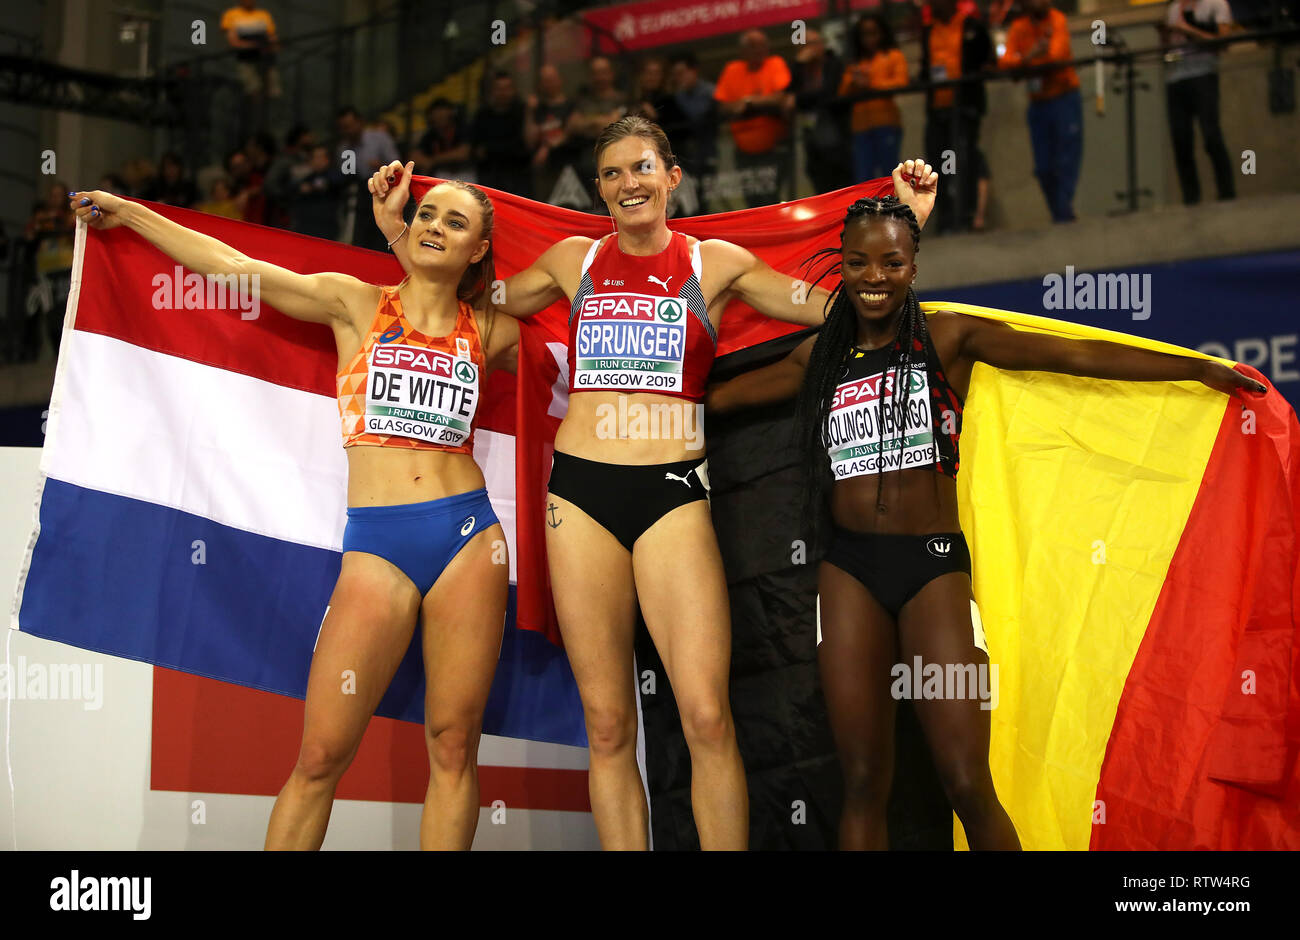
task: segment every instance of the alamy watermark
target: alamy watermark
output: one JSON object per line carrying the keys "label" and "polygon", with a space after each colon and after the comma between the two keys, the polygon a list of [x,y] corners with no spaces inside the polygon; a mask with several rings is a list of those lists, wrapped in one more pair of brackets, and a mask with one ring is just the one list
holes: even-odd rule
{"label": "alamy watermark", "polygon": [[1102,310],[1131,311],[1133,320],[1145,320],[1150,318],[1151,292],[1151,273],[1106,273],[1102,274],[1076,273],[1073,266],[1067,265],[1063,276],[1056,273],[1045,275],[1042,282],[1044,287],[1043,308],[1050,310]]}
{"label": "alamy watermark", "polygon": [[256,320],[260,314],[260,274],[230,274],[205,276],[192,272],[186,273],[183,267],[176,265],[172,273],[161,272],[154,275],[150,285],[155,289],[150,302],[155,310],[238,309],[242,320]]}
{"label": "alamy watermark", "polygon": [[703,449],[703,405],[683,401],[629,404],[625,395],[618,397],[617,404],[603,403],[596,408],[596,436],[601,439],[640,440],[684,440],[691,451]]}
{"label": "alamy watermark", "polygon": [[0,664],[0,700],[59,700],[82,701],[86,711],[97,711],[103,707],[103,664],[53,663],[28,663],[26,657],[19,655],[15,663]]}
{"label": "alamy watermark", "polygon": [[993,710],[998,704],[998,665],[986,663],[924,663],[918,654],[910,664],[899,662],[891,668],[892,683],[889,691],[895,700],[945,699],[949,700],[978,699],[982,710]]}

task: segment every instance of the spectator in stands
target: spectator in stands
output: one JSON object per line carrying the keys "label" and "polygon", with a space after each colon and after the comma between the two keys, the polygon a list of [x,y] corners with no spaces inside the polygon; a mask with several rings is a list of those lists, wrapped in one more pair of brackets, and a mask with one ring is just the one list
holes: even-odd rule
{"label": "spectator in stands", "polygon": [[1212,165],[1219,200],[1235,197],[1234,169],[1226,147],[1219,120],[1219,79],[1217,66],[1218,50],[1202,48],[1203,41],[1228,34],[1232,30],[1233,19],[1227,0],[1170,0],[1161,29],[1163,42],[1176,47],[1173,60],[1165,68],[1167,109],[1176,166],[1184,203],[1192,206],[1200,201],[1201,191],[1194,156],[1194,120],[1200,123],[1203,145]]}
{"label": "spectator in stands", "polygon": [[[1030,101],[1027,117],[1033,152],[1035,172],[1054,222],[1069,222],[1076,218],[1072,205],[1081,165],[1082,145],[1082,110],[1078,75],[1071,64],[1028,76]],[[1051,0],[1025,0],[1026,15],[1013,20],[1007,35],[1006,50],[999,63],[1002,68],[1010,69],[1056,62],[1068,63],[1072,57],[1067,19],[1064,14],[1052,7]]]}
{"label": "spectator in stands", "polygon": [[[386,243],[374,225],[368,224],[370,196],[367,184],[371,175],[380,168],[400,159],[398,149],[391,134],[380,126],[366,126],[358,110],[350,105],[339,109],[336,118],[338,145],[336,151],[336,165],[342,174],[352,181],[343,195],[342,218],[340,238],[347,243],[376,250],[386,250]],[[358,224],[358,206],[364,216]]]}
{"label": "spectator in stands", "polygon": [[366,126],[359,111],[355,107],[346,106],[341,108],[336,117],[339,165],[342,171],[356,176],[362,180],[361,187],[369,198],[365,183],[377,169],[399,159],[398,149],[390,133],[380,126]]}
{"label": "spectator in stands", "polygon": [[311,153],[316,144],[314,135],[305,125],[297,124],[287,133],[284,140],[285,145],[272,159],[266,171],[263,187],[267,202],[267,223],[284,228],[291,228],[290,207],[297,192],[297,186],[308,173]]}
{"label": "spectator in stands", "polygon": [[669,86],[666,66],[663,59],[650,56],[643,64],[639,75],[632,111],[658,124],[672,140],[676,140],[687,123],[685,114]]}
{"label": "spectator in stands", "polygon": [[813,123],[803,130],[803,144],[808,175],[817,193],[826,192],[849,185],[853,181],[846,110],[837,99],[844,72],[844,64],[833,50],[827,49],[820,31],[808,30],[805,35],[805,44],[796,55],[796,63],[791,88],[794,108],[808,115]]}
{"label": "spectator in stands", "polygon": [[701,184],[697,187],[701,213],[709,211],[708,200],[716,171],[717,157],[717,107],[714,84],[701,78],[697,58],[687,51],[672,58],[670,72],[675,96],[684,116],[685,123],[678,136],[672,139],[679,162],[688,176],[693,176]]}
{"label": "spectator in stands", "polygon": [[1013,15],[1013,8],[1018,0],[990,0],[988,7],[988,24],[991,29],[998,29],[1007,21],[1008,17]]}
{"label": "spectator in stands", "polygon": [[158,183],[155,167],[151,161],[143,157],[138,157],[126,160],[123,164],[121,174],[127,185],[126,193],[135,198],[150,200],[156,200]]}
{"label": "spectator in stands", "polygon": [[[925,150],[945,174],[952,170],[938,196],[930,224],[937,233],[970,230],[977,213],[978,182],[982,171],[978,140],[980,123],[987,106],[984,82],[969,82],[959,86],[935,89],[926,94]],[[933,0],[928,6],[932,13],[929,24],[922,29],[920,80],[942,81],[978,74],[996,66],[996,56],[988,31],[976,13],[962,8],[957,0]],[[950,165],[946,160],[950,151],[954,160]]]}
{"label": "spectator in stands", "polygon": [[182,162],[178,154],[170,151],[163,154],[160,160],[160,171],[157,189],[156,200],[165,204],[187,208],[191,207],[197,199],[198,195],[194,182],[187,176]]}
{"label": "spectator in stands", "polygon": [[262,187],[263,181],[263,174],[255,169],[252,161],[249,156],[250,150],[257,154],[259,146],[246,143],[245,147],[231,152],[226,158],[225,169],[233,184],[233,198],[240,211],[242,219],[259,224],[265,221],[265,198]]}
{"label": "spectator in stands", "polygon": [[781,57],[770,53],[766,36],[758,29],[743,33],[740,41],[742,58],[727,63],[720,76],[715,91],[721,114],[730,119],[730,129],[736,149],[736,164],[746,204],[752,207],[777,202],[786,156],[782,143],[786,135],[787,100],[785,93],[791,81],[790,69]]}
{"label": "spectator in stands", "polygon": [[295,183],[293,197],[289,204],[290,228],[295,232],[331,240],[337,238],[339,227],[338,215],[340,195],[346,185],[346,179],[332,163],[328,148],[323,145],[316,145],[310,150],[305,175]]}
{"label": "spectator in stands", "polygon": [[[588,197],[595,193],[596,167],[592,150],[596,139],[606,126],[628,113],[627,95],[616,86],[613,67],[609,59],[603,56],[596,56],[588,63],[588,83],[583,93],[578,96],[568,122],[568,130],[575,147],[577,173]],[[593,211],[604,212],[603,200],[597,200]]]}
{"label": "spectator in stands", "polygon": [[[34,278],[26,299],[27,321],[23,334],[24,358],[37,358],[41,344],[40,333],[42,322],[57,357],[64,313],[69,293],[74,253],[76,220],[68,205],[68,186],[63,180],[49,182],[43,201],[35,205],[24,230],[30,255],[34,260]],[[57,206],[60,201],[64,204],[62,210]]]}
{"label": "spectator in stands", "polygon": [[470,131],[471,147],[478,184],[530,197],[532,193],[531,181],[523,158],[527,151],[524,137],[525,107],[517,92],[513,76],[502,69],[493,75],[487,101],[474,116]]}
{"label": "spectator in stands", "polygon": [[426,129],[419,139],[413,159],[416,173],[451,179],[458,179],[474,182],[475,178],[470,161],[470,145],[464,120],[459,107],[445,97],[438,97],[431,102],[426,110]]}
{"label": "spectator in stands", "polygon": [[[891,95],[860,100],[853,105],[851,114],[853,177],[856,182],[888,176],[898,163],[902,136],[901,111]],[[908,84],[906,61],[896,42],[892,28],[884,14],[876,13],[860,17],[854,32],[856,60],[845,70],[840,87],[840,94],[851,95],[866,91],[896,88]]]}
{"label": "spectator in stands", "polygon": [[[920,12],[921,24],[923,28],[931,25],[934,18],[933,5],[925,0],[915,0]],[[980,9],[975,0],[956,0],[956,12],[971,16],[980,16]],[[1016,0],[1008,0],[999,7],[999,0],[989,0],[990,17],[994,10],[1001,10],[1004,17]],[[1000,19],[996,22],[1001,23]]]}
{"label": "spectator in stands", "polygon": [[281,94],[280,78],[275,63],[275,54],[279,47],[274,21],[269,11],[257,7],[256,0],[240,0],[239,4],[226,10],[221,21],[221,27],[236,55],[238,75],[246,95],[250,97],[260,97],[263,92],[265,74],[265,95],[269,98],[278,98]]}
{"label": "spectator in stands", "polygon": [[233,184],[230,178],[223,175],[214,179],[210,185],[208,199],[195,204],[194,208],[199,211],[232,219],[242,219],[241,209],[233,196]]}
{"label": "spectator in stands", "polygon": [[971,230],[978,232],[986,231],[986,217],[989,195],[991,173],[988,162],[981,148],[976,147],[974,151],[976,158],[976,194],[974,211],[971,222]]}
{"label": "spectator in stands", "polygon": [[264,179],[276,152],[276,146],[274,138],[271,134],[264,132],[258,132],[249,137],[244,146],[244,151],[249,160],[251,169],[259,178]]}
{"label": "spectator in stands", "polygon": [[534,171],[534,190],[542,200],[553,202],[556,185],[565,168],[573,164],[576,154],[567,129],[567,124],[575,104],[565,93],[559,70],[547,63],[540,68],[538,76],[538,93],[528,97],[524,128],[526,144],[532,149],[532,164]]}

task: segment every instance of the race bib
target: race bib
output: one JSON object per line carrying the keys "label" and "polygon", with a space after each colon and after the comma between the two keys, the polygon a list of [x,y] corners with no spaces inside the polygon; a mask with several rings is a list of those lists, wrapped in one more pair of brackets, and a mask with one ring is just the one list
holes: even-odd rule
{"label": "race bib", "polygon": [[683,363],[687,334],[687,307],[683,299],[628,293],[611,293],[586,297],[580,310],[572,354],[575,358],[574,391],[585,390],[681,392],[683,387]]}
{"label": "race bib", "polygon": [[409,437],[448,446],[462,445],[471,432],[479,391],[478,367],[469,359],[454,357],[443,351],[413,346],[375,345],[370,354],[364,425],[365,432]]}
{"label": "race bib", "polygon": [[[930,406],[928,373],[923,364],[914,364],[908,378],[908,393],[905,398],[892,394],[895,372],[842,383],[836,388],[827,422],[826,437],[833,475],[837,480],[901,468],[928,467],[937,461],[937,452]],[[880,390],[883,378],[886,390],[886,404],[881,409]]]}

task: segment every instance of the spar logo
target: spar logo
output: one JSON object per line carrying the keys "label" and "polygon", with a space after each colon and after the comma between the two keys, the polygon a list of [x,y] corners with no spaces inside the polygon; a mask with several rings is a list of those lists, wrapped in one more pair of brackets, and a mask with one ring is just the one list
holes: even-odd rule
{"label": "spar logo", "polygon": [[[881,375],[875,375],[854,383],[841,385],[837,389],[832,401],[832,410],[859,402],[876,400],[880,394]],[[909,398],[923,392],[925,387],[925,379],[922,373],[915,369],[907,375],[908,393]],[[892,395],[894,382],[894,373],[890,371],[884,375],[886,392]]]}
{"label": "spar logo", "polygon": [[457,379],[464,383],[469,383],[474,381],[475,377],[475,372],[473,367],[469,362],[460,361],[455,364],[455,375]]}
{"label": "spar logo", "polygon": [[659,302],[658,315],[661,321],[668,323],[676,323],[681,317],[683,312],[681,303],[675,300],[667,299]]}
{"label": "spar logo", "polygon": [[629,294],[607,294],[585,298],[582,307],[582,316],[587,319],[613,319],[636,320],[651,322],[655,320],[656,302],[658,298],[643,295]]}
{"label": "spar logo", "polygon": [[378,367],[389,367],[446,377],[451,377],[453,360],[450,356],[438,351],[406,346],[379,346],[374,348],[372,364]]}

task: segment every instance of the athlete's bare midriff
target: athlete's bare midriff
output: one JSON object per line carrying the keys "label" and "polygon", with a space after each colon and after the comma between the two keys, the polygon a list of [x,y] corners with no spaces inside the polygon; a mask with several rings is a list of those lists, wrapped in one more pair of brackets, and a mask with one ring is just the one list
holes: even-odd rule
{"label": "athlete's bare midriff", "polygon": [[348,488],[348,507],[397,505],[435,500],[486,487],[483,474],[472,455],[428,450],[415,450],[393,447],[356,445],[346,449],[349,469]]}
{"label": "athlete's bare midriff", "polygon": [[[834,482],[831,491],[831,517],[836,526],[854,531],[887,534],[920,534],[960,531],[960,524],[955,480],[931,469],[916,468],[885,472],[883,482],[874,475],[864,475]],[[884,512],[877,511],[878,485],[881,499],[886,507]]]}
{"label": "athlete's bare midriff", "polygon": [[649,465],[704,458],[703,409],[700,404],[671,396],[645,392],[584,391],[570,396],[568,410],[557,432],[555,446],[557,451],[588,460],[612,464]]}

